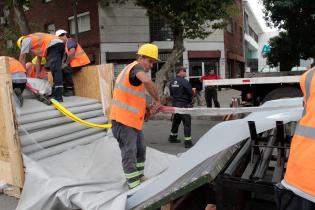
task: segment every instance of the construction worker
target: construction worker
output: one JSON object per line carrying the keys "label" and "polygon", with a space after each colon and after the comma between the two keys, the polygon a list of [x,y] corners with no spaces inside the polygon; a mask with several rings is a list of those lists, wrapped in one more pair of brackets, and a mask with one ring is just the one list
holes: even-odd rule
{"label": "construction worker", "polygon": [[[193,101],[193,92],[192,87],[189,82],[185,79],[186,75],[186,69],[183,67],[178,67],[176,70],[176,78],[171,81],[170,88],[170,94],[172,98],[172,102],[174,107],[187,108],[191,108]],[[185,148],[189,148],[193,146],[191,134],[191,116],[188,114],[177,114],[177,113],[173,115],[171,133],[168,139],[170,143],[180,143],[181,141],[177,139],[179,126],[183,121],[184,131],[185,140],[184,142]]]}
{"label": "construction worker", "polygon": [[64,86],[64,96],[73,96],[74,94],[74,85],[72,77],[72,74],[81,70],[82,67],[89,64],[90,62],[89,58],[88,57],[82,48],[79,44],[75,39],[71,38],[67,31],[66,31],[62,29],[58,29],[55,34],[65,43],[65,56],[63,60],[62,70],[63,74]]}
{"label": "construction worker", "polygon": [[[160,106],[160,98],[157,90],[154,84],[146,73],[151,69],[158,59],[158,46],[151,44],[144,44],[139,48],[137,53],[138,55],[137,60],[126,66],[121,72],[117,78],[114,90],[110,118],[112,121],[112,131],[119,144],[121,150],[122,160],[122,164],[129,188],[133,188],[139,185],[144,179],[145,149],[142,128],[146,115],[155,114]],[[151,108],[151,113],[148,108],[147,110],[145,89],[150,94],[153,99],[153,104]]]}
{"label": "construction worker", "polygon": [[292,139],[287,167],[285,176],[281,183],[277,185],[275,195],[276,193],[276,202],[279,210],[291,210],[295,209],[304,210],[315,210],[315,167],[314,163],[315,159],[315,122],[314,118],[315,108],[314,78],[315,72],[315,68],[312,68],[302,75],[300,79],[300,83],[301,89],[304,95],[304,110],[302,116],[297,125]]}
{"label": "construction worker", "polygon": [[[217,88],[213,86],[207,86],[205,89],[205,98],[207,106],[208,107],[212,107],[212,100],[213,100],[215,107],[218,108],[220,107],[220,105],[218,101],[217,90]],[[206,80],[214,80],[221,79],[221,77],[217,76],[214,69],[210,69],[207,74],[201,77],[200,79],[201,81]]]}
{"label": "construction worker", "polygon": [[17,42],[18,47],[21,49],[19,61],[25,66],[26,55],[30,52],[33,56],[37,56],[36,75],[38,75],[40,68],[42,57],[46,57],[47,62],[45,66],[46,69],[50,69],[52,73],[53,79],[53,98],[62,103],[63,99],[62,95],[63,93],[63,77],[61,69],[62,62],[62,58],[64,53],[64,45],[63,41],[56,36],[51,34],[41,33],[34,33],[24,36],[20,37]]}
{"label": "construction worker", "polygon": [[37,57],[37,56],[32,59],[32,62],[30,62],[26,63],[27,77],[33,78],[46,79],[47,79],[47,71],[46,71],[44,66],[46,63],[46,59],[43,57],[41,61],[40,71],[38,72],[36,71]]}
{"label": "construction worker", "polygon": [[26,86],[27,81],[26,74],[26,70],[19,61],[13,58],[9,57],[9,69],[11,73],[13,86],[13,91],[17,97],[18,101],[20,107],[24,106],[23,105],[24,100],[22,94]]}

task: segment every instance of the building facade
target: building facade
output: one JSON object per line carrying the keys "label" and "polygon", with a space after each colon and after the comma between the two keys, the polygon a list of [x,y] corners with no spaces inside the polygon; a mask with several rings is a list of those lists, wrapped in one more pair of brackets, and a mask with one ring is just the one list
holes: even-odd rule
{"label": "building facade", "polygon": [[[72,1],[68,0],[32,0],[30,8],[26,10],[26,15],[30,24],[34,24],[37,25],[37,28],[42,28],[46,32],[54,34],[56,30],[61,29],[67,30],[74,38],[75,30],[73,14],[73,8]],[[80,45],[82,46],[89,57],[92,64],[96,64],[100,63],[100,34],[98,10],[98,0],[90,0],[88,1],[79,1],[77,8],[79,40]]]}

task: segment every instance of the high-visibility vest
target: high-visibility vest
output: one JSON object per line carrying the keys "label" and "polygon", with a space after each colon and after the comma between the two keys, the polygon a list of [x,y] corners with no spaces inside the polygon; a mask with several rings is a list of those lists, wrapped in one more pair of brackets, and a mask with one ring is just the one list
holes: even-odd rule
{"label": "high-visibility vest", "polygon": [[284,179],[282,182],[283,185],[298,195],[315,203],[315,133],[315,68],[312,68],[301,76],[300,80],[300,84],[302,91],[304,95],[304,110],[301,118],[298,123],[291,143],[289,159],[288,160],[286,172]]}
{"label": "high-visibility vest", "polygon": [[42,79],[46,77],[47,73],[44,67],[45,66],[41,66],[40,71],[38,77],[36,75],[36,69],[35,65],[36,66],[35,64],[31,64],[31,68],[28,71],[28,77],[33,78],[37,78]]}
{"label": "high-visibility vest", "polygon": [[9,57],[9,69],[11,73],[15,73],[20,72],[26,73],[26,70],[21,63],[17,60],[13,58]]}
{"label": "high-visibility vest", "polygon": [[[90,61],[87,55],[79,44],[78,42],[75,50],[75,54],[73,58],[70,62],[70,66],[73,67],[77,67],[84,66],[90,63]],[[67,46],[68,40],[67,39],[65,47],[65,51],[69,56],[69,51]]]}
{"label": "high-visibility vest", "polygon": [[25,36],[32,39],[31,51],[34,56],[46,57],[47,50],[51,41],[54,39],[60,39],[56,36],[51,34],[43,33],[38,33],[40,32],[31,34]]}
{"label": "high-visibility vest", "polygon": [[146,105],[146,96],[143,82],[140,86],[133,86],[129,80],[129,76],[130,70],[139,62],[135,61],[134,62],[125,67],[122,71],[117,78],[114,90],[112,104],[111,108],[110,119],[114,120],[130,127],[140,130],[142,130],[142,125],[143,127]]}

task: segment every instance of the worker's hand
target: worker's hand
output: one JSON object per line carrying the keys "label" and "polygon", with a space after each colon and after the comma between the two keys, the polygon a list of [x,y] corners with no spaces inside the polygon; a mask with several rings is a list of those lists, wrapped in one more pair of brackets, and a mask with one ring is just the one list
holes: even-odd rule
{"label": "worker's hand", "polygon": [[161,102],[159,101],[154,101],[152,105],[150,107],[150,115],[154,115],[154,114],[158,113],[161,106]]}

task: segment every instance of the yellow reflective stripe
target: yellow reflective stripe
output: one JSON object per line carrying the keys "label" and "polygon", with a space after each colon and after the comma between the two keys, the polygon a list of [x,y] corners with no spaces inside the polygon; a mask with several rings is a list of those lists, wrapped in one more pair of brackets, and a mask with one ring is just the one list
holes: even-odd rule
{"label": "yellow reflective stripe", "polygon": [[193,138],[191,137],[185,137],[185,140],[191,140]]}
{"label": "yellow reflective stripe", "polygon": [[123,103],[119,101],[113,99],[112,102],[112,104],[117,106],[123,109],[127,110],[136,114],[138,114],[140,111],[136,108]]}
{"label": "yellow reflective stripe", "polygon": [[144,170],[139,170],[139,175],[143,175],[144,174]]}
{"label": "yellow reflective stripe", "polygon": [[145,163],[143,162],[139,162],[141,163],[137,163],[136,166],[137,167],[144,167],[145,165]]}
{"label": "yellow reflective stripe", "polygon": [[126,178],[129,179],[135,178],[139,176],[139,173],[140,172],[136,171],[132,173],[125,173]]}
{"label": "yellow reflective stripe", "polygon": [[140,180],[137,180],[137,181],[130,183],[127,182],[129,187],[129,188],[133,188],[139,185],[140,185]]}

